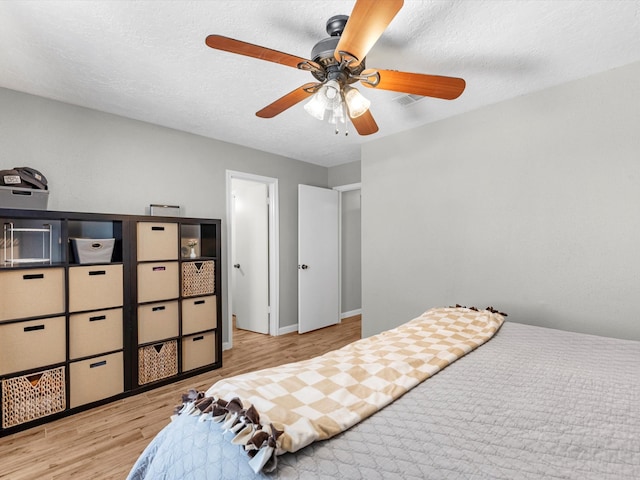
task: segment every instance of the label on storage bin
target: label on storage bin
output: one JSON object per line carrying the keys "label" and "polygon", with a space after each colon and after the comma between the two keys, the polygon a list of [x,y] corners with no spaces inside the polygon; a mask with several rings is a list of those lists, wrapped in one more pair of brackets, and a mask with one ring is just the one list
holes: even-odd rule
{"label": "label on storage bin", "polygon": [[5,185],[17,184],[21,184],[21,179],[19,175],[4,175],[3,177],[3,181]]}
{"label": "label on storage bin", "polygon": [[158,267],[154,267],[153,266],[152,271],[165,271],[166,269],[166,267],[162,266],[156,266]]}

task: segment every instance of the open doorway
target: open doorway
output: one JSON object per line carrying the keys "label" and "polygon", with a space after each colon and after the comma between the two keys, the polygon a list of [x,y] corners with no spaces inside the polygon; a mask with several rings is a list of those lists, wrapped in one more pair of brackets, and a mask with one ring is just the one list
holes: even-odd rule
{"label": "open doorway", "polygon": [[361,183],[356,183],[334,187],[340,194],[340,315],[342,319],[362,314],[361,281]]}
{"label": "open doorway", "polygon": [[231,348],[233,343],[234,314],[238,327],[255,332],[278,335],[279,316],[278,299],[278,219],[277,214],[278,188],[278,179],[241,172],[227,171],[227,261],[228,309],[227,328],[229,333],[225,348]]}

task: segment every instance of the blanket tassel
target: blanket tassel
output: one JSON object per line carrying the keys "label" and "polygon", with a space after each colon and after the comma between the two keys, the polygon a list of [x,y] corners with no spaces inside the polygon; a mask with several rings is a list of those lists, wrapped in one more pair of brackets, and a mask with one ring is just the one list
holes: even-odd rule
{"label": "blanket tassel", "polygon": [[231,442],[238,445],[242,445],[250,458],[249,465],[256,474],[261,471],[268,472],[274,471],[277,465],[277,456],[278,438],[285,432],[275,428],[274,424],[270,424],[270,433],[260,423],[259,415],[253,404],[245,410],[240,399],[234,398],[228,402],[220,398],[216,400],[211,397],[206,397],[204,393],[192,389],[182,396],[182,404],[177,406],[174,410],[174,415],[193,415],[200,416],[199,421],[205,421],[212,420],[220,424],[223,430],[232,432],[234,436]]}

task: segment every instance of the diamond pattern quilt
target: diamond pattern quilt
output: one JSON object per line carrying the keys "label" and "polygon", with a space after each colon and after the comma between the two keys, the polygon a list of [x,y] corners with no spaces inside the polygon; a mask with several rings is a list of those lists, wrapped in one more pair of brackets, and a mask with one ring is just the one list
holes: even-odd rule
{"label": "diamond pattern quilt", "polygon": [[347,429],[382,408],[446,366],[490,339],[504,322],[503,316],[493,311],[461,308],[441,308],[429,310],[417,318],[398,327],[356,342],[318,357],[232,377],[218,382],[194,402],[188,403],[181,413],[204,414],[206,419],[215,419],[236,433],[233,442],[245,446],[251,457],[250,464],[255,471],[274,469],[277,463],[275,456],[287,452],[294,452],[315,441],[327,439]]}
{"label": "diamond pattern quilt", "polygon": [[294,453],[286,453],[279,457],[278,467],[273,474],[254,473],[248,464],[242,447],[231,443],[234,432],[224,432],[219,423],[199,421],[203,416],[180,415],[153,440],[131,471],[129,479],[232,479],[255,478],[311,479],[320,478],[379,479],[574,479],[611,480],[640,478],[640,381],[640,342],[628,341],[560,331],[506,322],[491,340],[418,385],[381,410],[328,440],[315,442]]}

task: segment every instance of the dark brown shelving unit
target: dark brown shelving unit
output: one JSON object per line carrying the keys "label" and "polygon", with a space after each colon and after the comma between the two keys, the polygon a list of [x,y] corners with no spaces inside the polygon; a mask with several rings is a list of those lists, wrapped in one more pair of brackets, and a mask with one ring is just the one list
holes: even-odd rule
{"label": "dark brown shelving unit", "polygon": [[[10,235],[3,234],[0,255],[0,437],[15,432],[222,366],[221,293],[221,220],[212,219],[6,209],[0,209],[0,223],[11,229]],[[78,238],[95,240],[96,249],[106,239],[113,239],[113,253],[94,262],[81,262],[71,241]]]}

